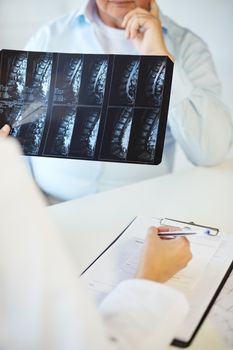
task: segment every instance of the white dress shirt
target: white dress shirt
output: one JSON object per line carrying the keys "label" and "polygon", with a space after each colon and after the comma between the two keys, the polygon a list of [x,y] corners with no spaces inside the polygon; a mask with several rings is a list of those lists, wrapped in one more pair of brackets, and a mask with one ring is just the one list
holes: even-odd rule
{"label": "white dress shirt", "polygon": [[[175,142],[179,143],[188,158],[193,164],[210,166],[222,161],[230,147],[232,140],[232,126],[229,112],[220,100],[221,88],[210,53],[205,43],[189,30],[178,25],[170,19],[161,14],[161,18],[165,41],[168,49],[176,59],[174,69],[172,91],[167,129],[162,163],[158,166],[97,162],[91,161],[38,158],[32,158],[32,162],[35,178],[42,189],[50,195],[65,200],[127,184],[137,181],[171,172],[173,165],[175,149]],[[94,0],[83,1],[81,9],[54,21],[40,29],[32,38],[26,47],[27,50],[31,50],[76,53],[92,53],[139,54],[131,41],[125,38],[124,30],[110,28],[103,24],[96,13]]]}
{"label": "white dress shirt", "polygon": [[0,162],[1,166],[0,177],[1,188],[0,203],[1,222],[0,227],[0,350],[143,350],[163,350],[170,343],[188,310],[187,303],[183,295],[177,291],[164,285],[155,282],[134,279],[122,282],[106,297],[98,310],[93,301],[88,298],[87,292],[78,277],[79,274],[59,239],[58,231],[51,222],[44,209],[44,205],[41,195],[35,187],[30,176],[26,172],[16,146],[14,140],[0,140]]}

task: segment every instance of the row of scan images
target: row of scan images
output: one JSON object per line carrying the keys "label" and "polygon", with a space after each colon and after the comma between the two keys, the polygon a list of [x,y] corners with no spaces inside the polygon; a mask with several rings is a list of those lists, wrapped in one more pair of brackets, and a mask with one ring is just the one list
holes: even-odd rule
{"label": "row of scan images", "polygon": [[171,83],[172,69],[171,62],[167,57],[114,55],[64,54],[2,50],[0,58],[0,126],[8,122],[12,127],[11,135],[20,140],[25,155],[46,156],[56,157],[156,164],[160,163],[162,153],[161,148],[164,140]]}
{"label": "row of scan images", "polygon": [[[107,110],[107,116],[104,127],[101,128],[102,123],[101,107],[95,107],[88,108],[84,107],[75,108],[70,106],[54,106],[52,111],[51,118],[46,118],[47,111],[46,108],[41,109],[37,119],[33,122],[23,124],[17,127],[13,128],[12,135],[18,138],[22,145],[24,153],[28,155],[33,155],[96,160],[123,161],[146,163],[154,163],[156,146],[159,124],[159,109],[138,109],[130,107],[126,107],[118,108],[114,107]],[[3,119],[15,118],[15,114],[20,113],[20,106],[11,108],[5,108],[2,114],[5,118]]]}
{"label": "row of scan images", "polygon": [[51,104],[67,105],[102,106],[104,103],[113,106],[159,107],[162,102],[162,94],[164,83],[167,60],[165,57],[114,55],[62,54],[58,54],[42,52],[36,52],[1,50],[0,100],[5,101],[13,101],[29,103],[35,101],[40,101],[46,104],[50,101]]}

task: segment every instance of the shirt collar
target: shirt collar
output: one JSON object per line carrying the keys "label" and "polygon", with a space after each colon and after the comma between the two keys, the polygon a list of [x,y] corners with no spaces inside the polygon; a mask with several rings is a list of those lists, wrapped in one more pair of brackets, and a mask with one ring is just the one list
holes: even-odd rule
{"label": "shirt collar", "polygon": [[77,12],[75,17],[75,21],[76,21],[80,24],[90,24],[92,21],[93,15],[93,11],[95,4],[95,0],[84,0],[81,6]]}
{"label": "shirt collar", "polygon": [[[93,10],[96,5],[95,4],[95,0],[84,0],[82,3],[82,5],[76,14],[76,22],[77,20],[79,24],[90,24],[93,20]],[[163,14],[160,10],[160,21],[161,19],[163,33],[166,35],[168,33],[167,24],[167,17],[163,15]]]}
{"label": "shirt collar", "polygon": [[169,34],[168,33],[168,19],[161,11],[160,9],[159,11],[159,16],[161,21],[163,33],[165,35]]}

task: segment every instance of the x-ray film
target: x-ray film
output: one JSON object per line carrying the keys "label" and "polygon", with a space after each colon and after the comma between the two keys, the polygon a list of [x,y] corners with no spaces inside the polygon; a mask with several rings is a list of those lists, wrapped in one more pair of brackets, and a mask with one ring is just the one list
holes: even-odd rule
{"label": "x-ray film", "polygon": [[0,127],[7,122],[11,127],[11,135],[17,138],[21,144],[25,155],[107,161],[128,163],[157,164],[161,163],[165,135],[173,69],[173,62],[166,56],[150,56],[90,54],[78,54],[1,50],[0,55]]}

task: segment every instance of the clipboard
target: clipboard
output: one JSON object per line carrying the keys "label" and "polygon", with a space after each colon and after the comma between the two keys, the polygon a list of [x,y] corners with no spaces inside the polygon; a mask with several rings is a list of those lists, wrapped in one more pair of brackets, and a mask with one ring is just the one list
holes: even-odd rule
{"label": "clipboard", "polygon": [[[226,271],[221,281],[207,307],[193,333],[189,340],[190,341],[182,341],[181,339],[177,339],[175,338],[172,343],[172,345],[177,346],[183,348],[190,346],[192,342],[211,309],[225,284],[233,269],[233,259],[229,267]],[[198,224],[192,221],[183,221],[175,219],[169,218],[164,218],[160,220],[162,226],[163,225],[179,225],[182,229],[187,228],[187,227],[191,229],[195,228],[200,229],[209,229],[211,233],[210,235],[215,236],[219,235],[219,229],[215,227],[203,225]]]}
{"label": "clipboard", "polygon": [[[212,240],[220,240],[216,251],[204,270],[200,279],[197,284],[189,294],[191,295],[189,302],[190,306],[190,311],[179,331],[172,342],[172,345],[183,348],[187,347],[191,344],[195,337],[223,287],[228,277],[233,269],[233,235],[220,232],[218,228],[207,226],[185,221],[167,218],[160,219],[152,217],[135,217],[119,235],[81,274],[81,278],[85,280],[93,286],[92,280],[94,275],[96,282],[98,279],[97,272],[102,266],[105,270],[104,275],[112,273],[112,262],[106,263],[106,256],[111,259],[111,255],[116,257],[116,253],[119,254],[124,246],[124,241],[128,244],[131,239],[137,238],[138,242],[142,241],[143,237],[138,237],[137,228],[146,230],[150,225],[158,226],[162,224],[176,226],[179,225],[182,229],[184,225],[185,228],[194,226],[198,229],[209,228],[213,234],[207,239]],[[106,281],[101,282],[106,286]],[[192,306],[198,304],[198,311],[196,306]],[[95,290],[93,295],[95,298]],[[134,249],[133,244],[131,249]],[[222,265],[220,266],[219,260]]]}

